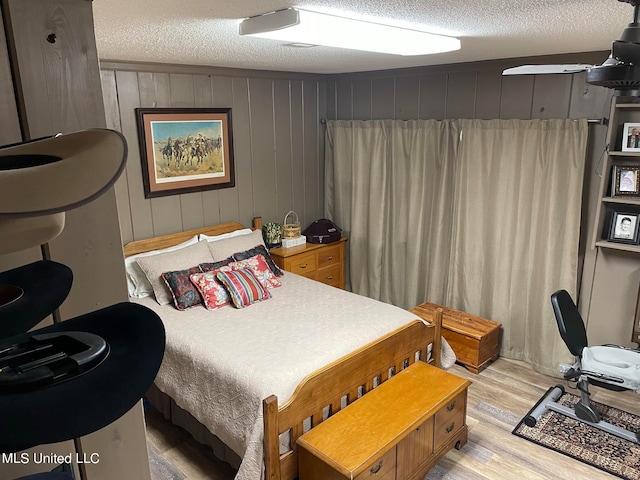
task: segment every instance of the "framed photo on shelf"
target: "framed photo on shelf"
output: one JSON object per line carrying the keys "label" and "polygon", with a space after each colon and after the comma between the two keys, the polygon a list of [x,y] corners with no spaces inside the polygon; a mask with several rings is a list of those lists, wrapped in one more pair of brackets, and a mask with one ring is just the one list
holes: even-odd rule
{"label": "framed photo on shelf", "polygon": [[640,167],[636,166],[622,165],[614,165],[612,172],[612,196],[636,196],[640,195]]}
{"label": "framed photo on shelf", "polygon": [[232,137],[231,108],[137,108],[136,112],[145,198],[188,193],[235,186],[233,142]]}
{"label": "framed photo on shelf", "polygon": [[618,212],[616,211],[612,213],[610,228],[608,237],[608,241],[638,245],[638,234],[640,222],[639,220],[640,214],[638,213],[634,213]]}
{"label": "framed photo on shelf", "polygon": [[640,152],[640,123],[624,123],[623,131],[622,144],[622,151],[636,152]]}

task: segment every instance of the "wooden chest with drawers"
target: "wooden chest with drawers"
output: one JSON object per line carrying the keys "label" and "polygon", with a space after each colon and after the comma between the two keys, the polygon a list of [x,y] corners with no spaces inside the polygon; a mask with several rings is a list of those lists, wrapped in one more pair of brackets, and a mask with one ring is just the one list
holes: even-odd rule
{"label": "wooden chest with drawers", "polygon": [[345,244],[347,240],[344,236],[339,241],[328,244],[314,244],[306,243],[302,245],[286,248],[277,248],[270,250],[270,254],[275,263],[284,270],[294,273],[343,289],[345,285],[344,270]]}
{"label": "wooden chest with drawers", "polygon": [[442,334],[456,354],[456,361],[462,364],[470,371],[477,374],[499,356],[501,325],[500,323],[461,311],[445,307],[432,303],[425,303],[409,310],[429,322],[438,307],[443,309],[442,326]]}
{"label": "wooden chest with drawers", "polygon": [[451,448],[460,448],[467,442],[466,409],[467,389],[471,382],[423,362],[418,361],[408,367],[309,431],[298,439],[299,480],[343,480],[347,479],[366,480],[422,480],[429,469]]}

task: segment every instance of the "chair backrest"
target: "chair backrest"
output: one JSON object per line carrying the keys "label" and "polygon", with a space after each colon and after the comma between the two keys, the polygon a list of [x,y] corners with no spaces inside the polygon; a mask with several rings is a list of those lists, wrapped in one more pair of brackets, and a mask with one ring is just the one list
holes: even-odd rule
{"label": "chair backrest", "polygon": [[574,356],[581,357],[583,348],[588,346],[587,335],[583,320],[576,306],[568,292],[564,290],[559,290],[551,295],[551,302],[561,337],[570,351]]}

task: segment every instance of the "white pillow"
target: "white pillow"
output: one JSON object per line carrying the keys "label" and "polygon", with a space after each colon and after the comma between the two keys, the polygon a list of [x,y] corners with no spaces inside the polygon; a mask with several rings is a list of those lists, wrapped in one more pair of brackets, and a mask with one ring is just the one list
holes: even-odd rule
{"label": "white pillow", "polygon": [[243,229],[239,229],[232,232],[227,233],[213,236],[209,236],[204,234],[199,234],[199,241],[207,241],[209,242],[221,240],[227,238],[231,238],[236,236],[249,234],[254,231],[250,228],[245,228]]}
{"label": "white pillow", "polygon": [[260,230],[255,230],[248,234],[224,239],[207,243],[213,257],[214,261],[224,260],[232,255],[252,248],[258,245],[264,245],[264,241]]}
{"label": "white pillow", "polygon": [[162,276],[163,272],[186,270],[197,266],[201,263],[213,262],[212,256],[208,248],[207,242],[197,242],[194,244],[172,252],[168,252],[148,257],[141,257],[136,260],[141,269],[146,275],[151,285],[157,302],[161,305],[166,305],[172,302],[172,294],[168,286]]}
{"label": "white pillow", "polygon": [[173,251],[189,246],[198,242],[198,236],[196,235],[190,239],[177,245],[163,249],[155,250],[130,256],[125,259],[125,267],[127,280],[128,292],[130,297],[141,298],[149,296],[153,294],[153,289],[145,274],[136,262],[137,258],[145,257]]}

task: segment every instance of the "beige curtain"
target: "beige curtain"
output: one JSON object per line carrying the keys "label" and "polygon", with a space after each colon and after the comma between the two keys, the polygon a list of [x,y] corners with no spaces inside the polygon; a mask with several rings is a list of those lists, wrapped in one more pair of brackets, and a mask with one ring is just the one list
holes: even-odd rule
{"label": "beige curtain", "polygon": [[358,293],[406,308],[410,308],[429,299],[444,299],[451,244],[449,237],[441,235],[443,231],[450,232],[452,227],[452,203],[448,200],[452,191],[457,147],[457,128],[453,123],[430,120],[402,121],[385,120],[381,121],[328,121],[326,127],[326,188],[325,195],[327,216],[342,228],[349,239],[349,271],[347,287]]}
{"label": "beige curtain", "polygon": [[551,293],[560,288],[567,289],[576,299],[578,248],[583,175],[588,130],[586,121],[556,120],[516,120],[500,121],[461,120],[462,139],[456,174],[456,188],[454,196],[454,223],[447,303],[465,311],[473,311],[481,316],[499,321],[503,324],[502,355],[528,361],[538,371],[549,374],[557,374],[557,364],[571,359],[559,335],[549,300]]}
{"label": "beige curtain", "polygon": [[587,134],[587,121],[555,120],[465,120],[429,121],[328,121],[326,135],[326,214],[344,229],[349,238],[351,290],[407,309],[427,300],[484,316],[503,323],[502,356],[529,361],[537,371],[556,375],[558,363],[568,361],[568,354],[558,334],[549,301],[551,292],[565,287],[575,298],[581,193]]}

